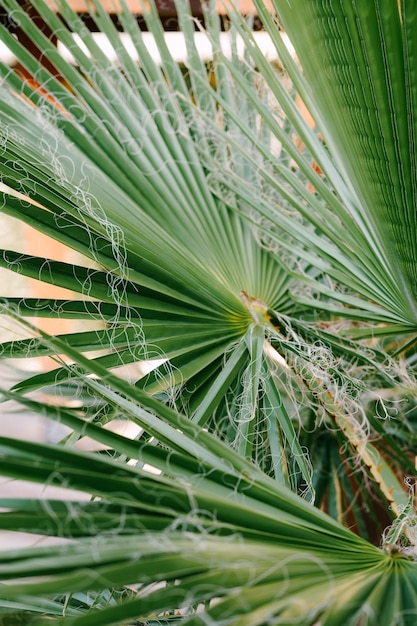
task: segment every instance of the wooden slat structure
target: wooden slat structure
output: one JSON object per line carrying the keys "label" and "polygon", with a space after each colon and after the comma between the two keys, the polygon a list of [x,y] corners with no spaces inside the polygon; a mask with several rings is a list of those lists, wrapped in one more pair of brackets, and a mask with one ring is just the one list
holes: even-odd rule
{"label": "wooden slat structure", "polygon": [[[155,0],[156,7],[161,15],[168,14],[175,15],[175,4],[173,0]],[[254,13],[254,4],[252,0],[238,0],[234,3],[242,14]],[[73,9],[78,13],[87,13],[86,7],[89,5],[89,0],[70,0],[69,3]],[[126,0],[126,4],[131,12],[138,15],[142,13],[142,3],[138,0]],[[114,13],[117,6],[117,0],[101,0],[101,6],[109,13]],[[193,13],[202,13],[201,8],[202,4],[201,0],[191,0],[191,8]],[[225,14],[225,3],[227,6],[227,1],[216,0],[216,9],[219,15]],[[55,8],[54,0],[47,0],[48,4],[53,8]]]}
{"label": "wooden slat structure", "polygon": [[[216,0],[216,11],[227,24],[226,11],[227,4],[234,4],[242,15],[253,15],[253,30],[260,30],[262,26],[256,15],[253,0]],[[155,0],[155,4],[165,31],[178,31],[179,28],[174,0]],[[68,0],[69,5],[81,16],[85,23],[93,32],[96,28],[94,22],[89,13],[89,8],[93,10],[93,3],[89,0]],[[143,17],[143,7],[147,5],[148,0],[143,3],[139,0],[126,0],[126,4],[130,11],[136,16],[139,25],[142,30],[147,30],[146,23]],[[114,22],[118,25],[117,14],[117,9],[120,4],[117,0],[101,0],[102,7],[111,15]],[[203,10],[204,0],[190,0],[190,5],[193,16],[203,21]],[[10,29],[19,32],[11,17],[9,18],[0,5],[0,21],[7,24]],[[32,15],[34,20],[39,22],[39,18],[30,0],[19,0],[20,4]],[[55,11],[56,5],[54,0],[45,0]],[[265,0],[266,6],[273,12],[270,0]]]}

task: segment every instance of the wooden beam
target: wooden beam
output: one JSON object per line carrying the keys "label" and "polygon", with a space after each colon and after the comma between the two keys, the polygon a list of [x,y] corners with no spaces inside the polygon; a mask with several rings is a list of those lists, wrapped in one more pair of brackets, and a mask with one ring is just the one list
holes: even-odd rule
{"label": "wooden beam", "polygon": [[[155,0],[156,5],[160,14],[165,15],[169,14],[173,15],[176,13],[174,0]],[[88,5],[93,9],[93,4],[87,0],[68,0],[69,5],[78,13],[88,13]],[[234,3],[242,14],[252,14],[256,13],[252,0],[238,0]],[[138,0],[126,0],[126,4],[131,12],[137,15],[142,15],[142,3]],[[108,13],[116,13],[116,7],[121,5],[116,0],[101,0],[101,4]],[[199,0],[191,0],[191,5],[193,12],[201,14],[201,5],[204,3]],[[216,9],[219,15],[225,15],[225,10],[224,3],[220,0],[216,0]],[[57,9],[54,0],[47,0],[47,2],[53,9]],[[266,0],[267,8],[272,11],[272,5],[270,1]],[[226,0],[227,5],[229,0]]]}

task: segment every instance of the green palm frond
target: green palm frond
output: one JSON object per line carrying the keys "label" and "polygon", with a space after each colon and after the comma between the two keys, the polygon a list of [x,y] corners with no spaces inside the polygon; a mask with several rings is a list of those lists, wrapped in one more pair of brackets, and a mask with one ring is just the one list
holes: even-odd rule
{"label": "green palm frond", "polygon": [[[383,492],[398,514],[408,499],[400,483],[384,463],[380,454],[344,409],[336,408],[335,399],[349,384],[349,374],[336,379],[316,363],[309,346],[326,339],[330,363],[338,340],[298,321],[299,314],[310,315],[293,300],[296,271],[302,270],[310,282],[326,292],[330,291],[324,272],[335,259],[352,276],[358,268],[344,253],[326,252],[326,260],[318,258],[329,243],[319,233],[325,210],[329,231],[345,232],[338,223],[351,192],[313,131],[309,130],[295,106],[294,95],[284,87],[253,46],[236,17],[236,31],[246,38],[252,57],[224,59],[215,47],[220,35],[213,13],[206,13],[215,52],[213,70],[218,88],[212,88],[195,49],[190,14],[184,3],[177,4],[189,55],[188,71],[192,90],[167,50],[155,8],[144,14],[164,60],[161,68],[148,55],[135,20],[125,11],[119,17],[141,60],[139,68],[132,62],[115,27],[98,2],[89,12],[113,46],[122,72],[107,59],[81,21],[65,2],[58,4],[60,16],[40,0],[32,4],[65,47],[73,54],[77,67],[67,63],[14,0],[5,4],[57,71],[53,75],[3,28],[3,38],[37,82],[31,84],[4,66],[0,107],[7,132],[2,159],[2,180],[23,197],[5,192],[3,210],[82,253],[101,269],[79,266],[4,250],[2,266],[80,294],[74,301],[8,299],[21,315],[98,319],[106,328],[63,336],[59,351],[79,362],[71,350],[100,353],[86,368],[104,375],[105,370],[145,359],[163,359],[165,363],[137,382],[136,388],[165,397],[285,484],[312,497],[311,469],[306,453],[301,450],[298,432],[303,425],[303,404],[306,399],[329,417],[332,427],[341,428],[352,454],[357,455]],[[71,383],[78,378],[77,369],[60,368],[34,376],[16,386],[22,391]],[[2,347],[4,357],[28,357],[56,353],[56,344],[31,339]],[[287,366],[299,382],[302,394],[294,401],[292,390],[278,381]],[[312,154],[338,186],[339,198],[311,166]],[[392,312],[382,312],[379,300],[366,304],[366,315],[372,309],[375,320],[398,320]],[[270,94],[257,79],[254,67],[258,64],[280,108],[269,113]],[[360,353],[356,344],[353,359],[378,364],[385,355]],[[348,342],[340,350],[342,368],[349,371]],[[294,147],[293,132],[302,139],[309,150],[304,152]],[[266,205],[276,223],[257,220]],[[82,35],[86,51],[73,39],[73,31]],[[362,289],[358,272],[354,283],[361,295],[371,295]],[[345,402],[357,407],[356,390]],[[356,233],[346,234],[346,246],[351,246]],[[311,194],[310,185],[322,192],[323,198]],[[294,85],[302,80],[294,68]],[[279,155],[272,146],[279,140]],[[294,244],[302,237],[303,249]],[[294,219],[294,209],[304,217]],[[326,209],[329,202],[336,216]]]}
{"label": "green palm frond", "polygon": [[[178,434],[182,451],[174,452],[146,443],[133,442],[117,434],[106,433],[113,449],[139,457],[137,467],[124,465],[112,459],[74,450],[1,438],[2,472],[7,475],[71,488],[94,495],[94,500],[38,501],[1,500],[8,511],[0,517],[2,529],[16,529],[72,539],[64,545],[27,549],[16,562],[16,552],[2,552],[1,578],[16,581],[0,588],[0,603],[5,613],[9,607],[24,607],[35,615],[46,611],[60,623],[58,613],[59,595],[62,599],[61,612],[70,607],[63,621],[76,624],[109,624],[142,621],[173,608],[183,608],[182,624],[204,624],[209,618],[215,623],[234,624],[242,620],[250,625],[294,620],[307,625],[320,618],[323,624],[356,623],[370,611],[368,624],[374,623],[372,615],[387,626],[393,623],[393,615],[403,613],[405,625],[415,619],[415,563],[398,554],[388,555],[361,539],[268,478],[202,430],[196,440],[195,435]],[[138,583],[140,593],[126,593],[103,608],[93,606],[88,612],[75,602],[76,594],[93,593]],[[407,591],[388,607],[383,589],[405,587]],[[106,432],[72,415],[85,432]],[[145,462],[169,474],[160,476],[140,468]],[[166,422],[154,416],[155,433],[167,430]],[[66,420],[61,410],[51,406],[48,416]],[[173,418],[182,429],[187,418],[179,415]],[[149,584],[172,580],[153,591]],[[55,610],[46,598],[55,596]],[[195,614],[192,607],[206,603]]]}
{"label": "green palm frond", "polygon": [[[224,434],[256,461],[272,455],[265,426],[266,445],[258,453],[260,424],[265,424],[267,408],[258,400],[262,379],[270,374],[267,360],[259,370],[263,341],[264,305],[287,313],[299,311],[290,294],[291,278],[281,261],[259,244],[251,226],[214,193],[201,150],[216,168],[229,164],[256,187],[260,184],[256,163],[249,166],[241,157],[240,148],[248,143],[231,118],[199,82],[198,76],[206,75],[194,47],[188,10],[183,6],[180,13],[189,52],[191,89],[166,49],[155,12],[145,16],[157,40],[164,63],[162,69],[148,56],[135,20],[127,12],[119,17],[137,50],[142,66],[133,65],[109,16],[97,4],[90,14],[115,48],[123,72],[115,68],[102,53],[78,17],[65,3],[59,4],[63,20],[42,2],[32,4],[73,56],[78,68],[67,63],[13,0],[6,5],[58,72],[59,80],[29,54],[5,29],[3,39],[37,81],[33,86],[3,66],[2,119],[9,130],[2,159],[3,181],[26,199],[5,192],[3,210],[83,254],[101,268],[89,268],[3,250],[1,266],[80,294],[74,301],[8,299],[21,315],[101,320],[108,328],[63,337],[67,343],[83,351],[105,351],[96,362],[111,368],[148,358],[163,358],[169,361],[137,384],[155,394],[174,391],[180,405],[192,413],[209,392],[212,400],[202,419],[211,420],[216,410],[238,425]],[[248,123],[265,146],[271,142],[271,131],[258,123],[258,116],[237,84],[232,90],[227,87],[227,68],[218,62],[214,68],[219,91],[235,112],[246,106]],[[288,416],[283,412],[277,424],[300,463],[304,482],[310,480],[308,468]],[[3,357],[23,358],[54,352],[33,340],[2,346]],[[63,369],[31,378],[22,385],[27,389],[69,380]],[[227,391],[241,387],[241,409],[223,403]],[[239,151],[231,152],[232,142],[219,143],[212,130],[218,128],[240,146]],[[75,43],[71,31],[82,32],[88,55]],[[245,65],[235,54],[232,62],[246,72]],[[224,383],[222,368],[227,361],[229,373]],[[260,302],[260,319],[254,310]],[[11,164],[19,162],[17,175]],[[245,404],[252,406],[245,417]],[[252,347],[254,331],[258,338]]]}
{"label": "green palm frond", "polygon": [[[259,205],[259,214],[272,223],[269,237],[288,247],[283,231],[295,238],[297,253],[330,276],[333,282],[319,284],[305,275],[305,284],[322,296],[319,301],[301,296],[299,302],[359,319],[406,325],[414,333],[416,320],[415,295],[416,248],[413,234],[415,230],[414,112],[415,108],[411,27],[415,10],[402,2],[400,11],[396,2],[379,2],[358,6],[351,2],[272,2],[283,27],[292,39],[303,70],[302,75],[286,51],[275,23],[261,0],[255,0],[257,7],[281,57],[285,59],[292,81],[314,116],[326,148],[317,148],[317,136],[312,138],[306,131],[301,135],[309,152],[321,171],[322,178],[317,177],[316,191],[329,203],[324,207],[315,199],[298,209],[303,217],[314,226],[315,232],[286,219],[281,210],[267,201]],[[281,97],[281,88],[245,26],[235,14],[231,17],[276,97],[289,115],[292,104]],[[261,115],[268,120],[278,138],[281,132],[271,114],[262,109]],[[243,192],[255,212],[255,196],[247,185]],[[240,184],[236,177],[229,181],[222,179],[222,184],[236,191]]]}
{"label": "green palm frond", "polygon": [[[0,607],[4,618],[87,624],[275,624],[412,626],[416,617],[415,520],[407,477],[414,477],[415,247],[413,236],[415,183],[412,9],[387,0],[359,8],[355,2],[274,1],[276,12],[294,42],[303,71],[288,53],[274,19],[260,0],[254,3],[287,71],[268,62],[258,49],[247,22],[234,11],[230,13],[231,56],[221,52],[220,26],[213,4],[205,8],[205,25],[214,51],[209,73],[195,49],[193,22],[188,4],[178,0],[177,10],[188,53],[186,67],[180,67],[169,52],[154,4],[142,11],[157,44],[162,64],[151,59],[136,20],[123,5],[117,18],[140,60],[135,64],[117,28],[98,0],[87,4],[86,12],[113,47],[117,62],[110,62],[80,18],[64,0],[57,0],[55,10],[43,0],[30,3],[74,61],[65,60],[16,0],[2,3],[50,65],[36,58],[2,25],[0,38],[18,58],[23,73],[0,64],[1,178],[9,189],[2,193],[2,211],[82,254],[84,262],[30,256],[19,250],[1,250],[0,267],[73,291],[73,299],[5,298],[2,311],[23,322],[28,338],[0,345],[2,359],[49,356],[57,367],[23,379],[1,396],[70,429],[65,441],[50,446],[0,438],[2,475],[79,490],[84,495],[71,501],[3,499],[0,527],[65,539],[64,544],[2,553]],[[93,321],[86,331],[52,337],[24,320],[33,316]],[[133,441],[106,428],[117,418],[134,423],[139,434]],[[124,376],[122,367],[145,360],[162,362],[147,374]],[[299,94],[314,116],[318,127],[310,130],[297,105]],[[85,436],[94,439],[98,453],[84,453],[75,447]],[[388,402],[402,404],[392,421]],[[246,51],[237,54],[241,37]]]}

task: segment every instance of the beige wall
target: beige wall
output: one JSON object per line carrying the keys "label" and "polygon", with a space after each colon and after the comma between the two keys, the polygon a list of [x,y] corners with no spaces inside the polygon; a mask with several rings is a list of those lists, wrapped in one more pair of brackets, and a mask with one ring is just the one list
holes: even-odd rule
{"label": "beige wall", "polygon": [[[254,11],[253,0],[235,0],[234,3],[242,13],[249,13]],[[82,12],[86,12],[86,5],[88,4],[88,0],[70,0],[69,3],[75,11],[82,13]],[[126,4],[133,13],[142,14],[141,3],[139,0],[126,0]],[[102,0],[101,3],[104,8],[110,13],[115,12],[115,5],[117,8],[117,0]],[[224,14],[225,10],[223,2],[221,0],[217,0],[216,4],[218,13]],[[162,4],[164,5],[164,9],[173,7],[173,0],[165,0]],[[51,7],[55,8],[56,5],[55,0],[47,0]],[[270,6],[272,5],[266,0],[265,5]],[[227,0],[225,0],[225,4],[227,5]]]}

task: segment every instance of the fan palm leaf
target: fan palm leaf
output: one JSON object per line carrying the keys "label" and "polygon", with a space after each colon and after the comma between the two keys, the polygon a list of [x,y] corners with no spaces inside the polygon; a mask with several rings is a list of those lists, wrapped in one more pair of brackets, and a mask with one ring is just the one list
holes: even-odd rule
{"label": "fan palm leaf", "polygon": [[[78,69],[68,63],[13,0],[7,7],[59,73],[59,79],[39,63],[4,29],[2,38],[41,85],[42,91],[3,66],[2,118],[8,131],[2,161],[3,181],[22,196],[5,193],[3,210],[77,250],[102,268],[82,267],[46,258],[29,257],[14,251],[2,251],[2,266],[79,293],[83,299],[70,301],[8,299],[22,315],[99,319],[109,325],[107,330],[68,335],[66,341],[84,351],[107,350],[97,361],[111,368],[146,358],[162,358],[170,361],[138,384],[155,394],[177,387],[183,390],[180,401],[195,408],[214,383],[209,412],[214,413],[229,388],[242,384],[241,405],[236,414],[237,429],[230,436],[247,455],[257,457],[255,438],[248,435],[248,426],[256,433],[264,411],[258,400],[261,378],[268,374],[268,362],[260,360],[265,332],[252,330],[266,316],[264,302],[284,313],[295,309],[289,294],[290,276],[279,260],[259,245],[250,225],[214,194],[199,152],[202,148],[216,165],[235,159],[236,170],[257,185],[257,170],[230,153],[229,144],[219,145],[204,122],[201,126],[200,111],[204,112],[211,126],[219,125],[238,140],[235,124],[219,111],[216,101],[193,75],[201,70],[189,28],[187,38],[194,88],[192,92],[164,46],[159,22],[153,12],[146,17],[158,42],[165,65],[160,69],[148,55],[135,21],[127,13],[119,17],[142,59],[141,69],[132,63],[112,22],[97,2],[92,15],[115,49],[123,74],[108,61],[75,13],[64,2],[58,6],[66,23],[42,1],[32,5],[73,55]],[[26,357],[49,352],[31,339],[3,347],[3,356]],[[301,468],[304,482],[310,483],[309,471],[288,416],[282,414],[284,429]],[[25,389],[69,379],[63,369],[28,380]],[[242,105],[244,93],[220,87],[221,93],[235,110]],[[72,29],[82,34],[88,54],[73,40]],[[223,389],[221,367],[227,362],[227,387]],[[271,140],[263,127],[257,131],[262,142]],[[185,30],[190,17],[183,6],[181,17]],[[259,118],[252,113],[251,124],[256,130]],[[243,371],[254,372],[241,380]],[[194,97],[202,106],[194,108]],[[255,309],[260,302],[260,319]],[[20,163],[16,174],[13,163]]]}
{"label": "fan palm leaf", "polygon": [[[305,201],[310,200],[316,231],[328,201],[339,217],[351,192],[313,132],[304,123],[292,99],[259,55],[254,55],[288,119],[284,125],[267,111],[268,96],[256,83],[253,71],[235,55],[214,64],[218,88],[213,90],[203,76],[192,35],[189,12],[181,2],[178,7],[189,54],[192,92],[166,47],[155,9],[145,15],[164,59],[162,69],[149,57],[136,22],[126,11],[119,16],[141,59],[141,67],[134,66],[113,23],[98,3],[90,9],[91,16],[112,44],[123,72],[109,62],[79,18],[65,2],[58,3],[61,17],[40,0],[32,5],[73,56],[78,68],[69,64],[14,0],[5,5],[57,72],[52,74],[4,29],[3,39],[37,81],[32,85],[4,66],[0,106],[6,131],[2,163],[3,180],[16,192],[4,194],[4,210],[82,253],[102,269],[84,267],[4,250],[2,266],[79,293],[84,299],[63,301],[8,299],[8,306],[16,305],[20,314],[97,319],[107,323],[107,329],[65,336],[60,351],[68,356],[71,344],[83,351],[105,351],[96,360],[98,371],[148,358],[163,358],[165,363],[136,384],[139,388],[174,399],[200,424],[205,424],[284,483],[312,496],[311,469],[297,437],[302,404],[293,402],[292,392],[276,381],[281,377],[279,362],[290,368],[299,380],[304,400],[308,396],[343,434],[398,515],[408,500],[402,487],[351,415],[357,408],[356,391],[346,404],[352,408],[340,410],[334,399],[346,388],[345,376],[335,379],[316,361],[308,346],[324,340],[335,346],[335,339],[301,323],[293,316],[302,312],[289,294],[296,268],[304,267],[312,282],[328,293],[322,272],[331,257],[352,274],[358,269],[346,255],[326,251],[324,266],[316,254],[324,251],[328,243],[306,223]],[[55,353],[55,345],[30,340],[3,345],[3,356],[24,357]],[[311,167],[311,156],[295,149],[291,135],[294,129],[338,184],[340,200]],[[22,381],[19,390],[73,381],[78,373],[63,368]],[[372,308],[375,320],[397,319],[396,314],[367,303],[367,316]],[[256,235],[264,230],[281,242],[278,254]],[[265,205],[279,228],[256,222]],[[214,46],[220,32],[208,14]],[[281,143],[279,159],[270,148],[273,137]],[[286,213],[285,208],[301,210],[304,222]],[[303,247],[294,256],[294,241],[303,236]],[[324,199],[312,197],[309,184],[321,191]],[[247,209],[254,210],[255,232],[247,218]],[[73,31],[83,36],[83,47],[74,40]],[[242,105],[249,114],[244,126],[241,120]],[[291,171],[288,159],[294,159],[299,170]],[[363,284],[355,278],[355,285],[364,296]],[[363,363],[370,363],[366,353],[357,357]],[[294,461],[294,472],[281,470]],[[341,353],[345,359],[348,350],[346,341]],[[381,358],[375,352],[370,361],[375,363]],[[227,171],[227,183],[218,176]],[[329,226],[338,222],[329,214]],[[271,344],[273,359],[266,357]],[[237,32],[246,33],[237,21]]]}
{"label": "fan palm leaf", "polygon": [[[262,15],[264,23],[288,69],[295,86],[313,113],[317,127],[333,160],[329,165],[328,155],[318,150],[306,132],[302,137],[325,178],[315,188],[322,195],[323,182],[334,191],[334,199],[326,195],[327,208],[311,202],[302,211],[303,217],[315,227],[314,234],[299,226],[299,232],[287,222],[281,211],[265,202],[258,212],[276,226],[268,235],[286,247],[282,232],[290,233],[298,241],[297,252],[333,278],[333,286],[319,285],[306,275],[306,284],[322,296],[319,304],[315,299],[314,306],[352,317],[406,325],[412,334],[415,327],[415,242],[412,235],[414,228],[415,158],[413,121],[414,111],[413,60],[410,30],[415,12],[404,3],[380,2],[361,7],[352,2],[328,3],[324,6],[317,2],[273,3],[283,26],[294,42],[303,71],[302,75],[288,54],[273,20],[261,0],[254,3]],[[279,100],[289,112],[291,104],[282,99],[280,87],[243,23],[234,15],[234,23],[248,44],[250,52]],[[253,194],[246,187],[247,202],[254,208]],[[270,114],[269,122],[277,134],[276,123]],[[302,297],[299,301],[313,305],[313,300]],[[299,15],[304,13],[309,17],[300,24]],[[236,179],[224,185],[235,189]],[[268,114],[263,109],[261,115],[266,119]],[[361,302],[357,297],[358,293],[365,299]],[[344,311],[335,301],[346,306]]]}
{"label": "fan palm leaf", "polygon": [[[2,357],[51,356],[58,368],[23,380],[2,395],[70,428],[67,445],[43,445],[1,438],[3,475],[73,488],[93,498],[88,502],[2,500],[1,527],[63,538],[64,545],[2,554],[0,601],[4,614],[46,615],[78,624],[139,622],[246,624],[413,624],[416,618],[415,515],[401,474],[414,472],[409,452],[401,449],[402,432],[393,434],[373,413],[371,399],[382,389],[404,399],[398,353],[405,335],[411,364],[416,312],[413,292],[415,248],[409,232],[414,198],[412,124],[399,118],[405,101],[412,119],[412,46],[407,33],[413,18],[404,7],[401,19],[395,2],[384,1],[365,11],[353,3],[275,2],[275,8],[294,41],[305,75],[288,55],[274,21],[260,0],[255,4],[292,78],[290,87],[260,53],[245,21],[232,12],[232,57],[221,54],[219,26],[211,6],[205,15],[214,52],[213,85],[195,49],[190,11],[182,1],[177,6],[188,53],[186,73],[172,59],[154,6],[144,12],[163,61],[160,67],[150,57],[134,17],[122,7],[119,19],[141,62],[133,63],[122,37],[99,2],[88,3],[88,13],[113,47],[119,68],[110,62],[67,2],[31,4],[75,61],[68,63],[15,0],[2,3],[50,64],[49,69],[3,27],[1,37],[33,80],[0,65],[1,175],[9,190],[3,193],[3,211],[83,254],[86,262],[75,264],[3,249],[0,265],[76,293],[72,300],[5,298],[3,311],[19,319],[36,315],[98,321],[97,329],[53,337],[26,323],[29,339],[2,345]],[[297,496],[314,499],[347,526],[342,490],[369,506],[370,495],[340,468],[361,466],[395,520],[380,550]],[[144,378],[131,381],[117,375],[118,367],[147,359],[165,360]],[[119,416],[140,428],[135,442],[101,427]],[[305,123],[295,101],[296,90],[310,107],[325,142]],[[102,446],[96,455],[70,448],[81,437],[90,436]],[[388,338],[374,347],[346,338],[347,334]],[[329,453],[313,475],[308,451]],[[366,536],[366,519],[354,502],[355,527]],[[53,395],[53,404],[26,395],[43,387]],[[323,65],[334,73],[337,89],[317,75]],[[311,16],[312,31],[298,26],[297,10]],[[343,334],[334,330],[334,315],[347,317]],[[237,55],[237,35],[247,44],[243,60]],[[75,405],[65,407],[67,391]]]}
{"label": "fan palm leaf", "polygon": [[[188,607],[180,621],[188,624],[219,623],[278,624],[292,619],[308,625],[320,618],[323,624],[344,623],[393,623],[393,612],[401,618],[399,623],[410,625],[415,617],[415,564],[404,555],[380,551],[282,487],[208,434],[196,427],[192,436],[183,432],[176,434],[181,450],[176,452],[107,432],[107,441],[113,449],[141,459],[136,467],[90,453],[1,438],[3,474],[75,489],[95,496],[91,502],[68,500],[21,501],[17,499],[2,499],[2,506],[8,509],[1,517],[1,528],[28,531],[72,540],[61,545],[2,553],[1,577],[13,583],[1,588],[0,602],[4,612],[21,609],[36,615],[46,611],[60,623],[59,611],[69,610],[63,621],[76,624],[108,624],[146,620],[168,609]],[[101,593],[105,588],[134,584],[144,591],[134,594],[127,592],[116,601],[87,611],[75,600],[83,593]],[[51,419],[72,420],[72,425],[101,439],[106,432],[55,406],[39,405]],[[153,422],[155,437],[164,442],[167,423],[154,414],[147,417]],[[385,589],[404,588],[404,594],[395,593],[395,603],[388,602]],[[148,585],[160,581],[175,581],[174,585],[153,591]],[[171,412],[172,422],[183,429],[187,419]],[[216,603],[195,613],[191,607],[215,599]],[[146,470],[145,462],[164,472],[159,476]],[[53,605],[47,597],[64,596]],[[36,409],[36,402],[20,399]],[[166,414],[168,409],[159,402],[159,409]]]}

